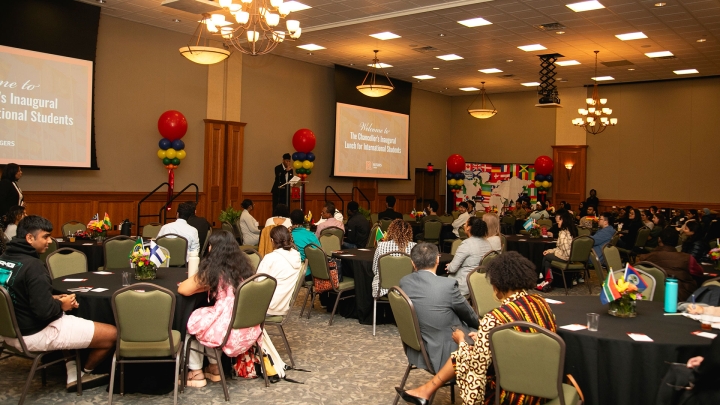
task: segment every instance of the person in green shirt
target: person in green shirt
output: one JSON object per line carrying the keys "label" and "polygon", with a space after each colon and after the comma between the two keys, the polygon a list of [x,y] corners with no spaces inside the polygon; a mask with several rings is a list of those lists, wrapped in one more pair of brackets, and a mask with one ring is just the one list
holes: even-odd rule
{"label": "person in green shirt", "polygon": [[[294,244],[296,245],[301,257],[301,261],[305,261],[305,247],[310,244],[315,244],[320,247],[320,242],[314,233],[307,229],[303,226],[304,220],[304,215],[302,211],[297,209],[290,214],[290,218],[292,226],[290,228]],[[310,267],[308,264],[306,271],[305,277],[307,281],[312,280]]]}

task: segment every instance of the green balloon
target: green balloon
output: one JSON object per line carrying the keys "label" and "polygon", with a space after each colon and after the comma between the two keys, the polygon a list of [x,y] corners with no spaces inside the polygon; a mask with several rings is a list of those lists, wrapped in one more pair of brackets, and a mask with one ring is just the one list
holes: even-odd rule
{"label": "green balloon", "polygon": [[302,168],[298,169],[297,172],[301,174],[305,174],[306,173],[306,169]]}
{"label": "green balloon", "polygon": [[171,160],[171,164],[176,165],[180,165],[180,159],[176,157]]}
{"label": "green balloon", "polygon": [[312,170],[310,169],[303,169],[305,170],[305,174],[309,174],[307,175],[311,174]]}
{"label": "green balloon", "polygon": [[167,165],[171,164],[172,160],[172,159],[166,157],[162,159],[163,165]]}

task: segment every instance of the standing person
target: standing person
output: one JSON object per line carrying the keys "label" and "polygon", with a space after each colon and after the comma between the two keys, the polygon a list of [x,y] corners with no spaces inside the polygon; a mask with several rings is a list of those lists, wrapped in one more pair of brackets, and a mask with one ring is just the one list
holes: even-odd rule
{"label": "standing person", "polygon": [[17,183],[23,175],[23,173],[20,166],[14,163],[10,163],[6,165],[0,178],[0,216],[5,215],[11,206],[24,206],[23,194]]}
{"label": "standing person", "polygon": [[[175,222],[169,223],[162,226],[157,236],[158,238],[167,234],[176,234],[185,238],[188,243],[185,261],[187,262],[191,252],[199,253],[200,247],[198,230],[192,226],[188,224],[187,220],[195,213],[195,206],[193,203],[183,202],[177,207],[177,218]],[[170,236],[173,238],[176,236]]]}
{"label": "standing person", "polygon": [[199,242],[200,250],[203,247],[207,238],[208,232],[212,227],[208,220],[206,218],[197,216],[196,213],[197,204],[192,201],[186,201],[193,206],[193,213],[187,220],[188,224],[196,229],[198,233]]}
{"label": "standing person", "polygon": [[254,207],[252,200],[246,199],[241,202],[243,209],[240,219],[240,229],[242,236],[243,244],[245,245],[258,246],[261,230],[258,228],[259,222],[250,214]]}
{"label": "standing person", "polygon": [[586,207],[590,207],[590,206],[594,207],[595,211],[599,210],[598,209],[599,203],[599,199],[597,198],[597,194],[595,189],[591,189],[589,197],[586,200]]}
{"label": "standing person", "polygon": [[[550,291],[553,277],[550,265],[552,261],[565,261],[569,260],[570,252],[573,238],[578,237],[578,232],[571,215],[564,209],[556,218],[557,225],[559,229],[557,244],[556,248],[545,250],[541,268],[541,270],[546,273],[539,276],[544,279],[538,284],[536,288],[541,291]],[[573,285],[577,284],[577,279],[573,279]]]}
{"label": "standing person", "polygon": [[19,206],[15,206],[10,208],[6,214],[0,218],[0,227],[3,231],[8,240],[12,239],[16,235],[17,231],[17,224],[26,216],[25,207]]}
{"label": "standing person", "polygon": [[274,210],[276,205],[281,203],[289,206],[289,187],[278,188],[292,179],[293,175],[293,171],[291,155],[288,152],[282,155],[283,160],[282,163],[274,167],[274,182],[271,191],[273,197],[272,206]]}
{"label": "standing person", "polygon": [[374,255],[372,269],[374,276],[372,283],[372,291],[373,297],[379,297],[387,295],[388,290],[380,289],[379,280],[379,274],[378,259],[383,255],[392,252],[403,252],[409,255],[416,243],[412,241],[413,237],[412,227],[408,223],[401,219],[395,219],[390,224],[383,240],[378,243]]}
{"label": "standing person", "polygon": [[369,222],[362,213],[359,212],[359,204],[355,201],[349,202],[347,207],[348,221],[345,227],[345,239],[342,244],[342,248],[351,249],[366,247],[370,231],[370,226]]}

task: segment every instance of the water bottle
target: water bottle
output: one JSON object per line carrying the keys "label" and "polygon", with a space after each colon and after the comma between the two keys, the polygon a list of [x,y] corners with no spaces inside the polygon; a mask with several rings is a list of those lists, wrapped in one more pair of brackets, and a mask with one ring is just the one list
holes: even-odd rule
{"label": "water bottle", "polygon": [[665,284],[664,310],[667,313],[676,313],[677,311],[678,282],[677,279],[671,278],[667,278]]}

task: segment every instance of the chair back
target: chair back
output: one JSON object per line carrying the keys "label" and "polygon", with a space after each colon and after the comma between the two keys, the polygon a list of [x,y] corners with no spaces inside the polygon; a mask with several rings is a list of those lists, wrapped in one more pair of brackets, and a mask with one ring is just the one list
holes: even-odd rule
{"label": "chair back", "polygon": [[243,252],[248,258],[253,268],[254,272],[256,272],[260,262],[262,258],[258,252],[254,249],[250,248],[241,249]]}
{"label": "chair back", "polygon": [[644,247],[646,244],[651,231],[648,227],[644,226],[638,230],[638,232],[637,237],[635,243],[635,247],[640,248]]}
{"label": "chair back", "polygon": [[480,263],[481,266],[485,266],[491,261],[501,254],[500,251],[489,251],[491,252],[486,253],[481,260]]}
{"label": "chair back", "polygon": [[460,226],[458,229],[458,238],[462,240],[469,238],[464,228],[464,226]]}
{"label": "chair back", "polygon": [[598,257],[594,250],[591,250],[590,259],[592,263],[596,273],[601,289],[606,277],[605,273]]}
{"label": "chair back", "polygon": [[69,275],[83,272],[87,272],[87,257],[83,252],[70,248],[60,248],[46,257],[46,264],[52,278],[55,279]]}
{"label": "chair back", "polygon": [[168,249],[164,247],[160,246],[158,246],[158,247],[166,257],[165,261],[161,263],[159,267],[165,268],[169,267],[170,259],[169,261],[170,255],[170,253]]}
{"label": "chair back", "polygon": [[476,211],[475,214],[476,217],[481,218],[485,215],[485,211]]}
{"label": "chair back", "polygon": [[656,283],[653,296],[650,300],[655,301],[664,302],[665,290],[665,282],[667,277],[667,273],[664,269],[657,265],[651,262],[647,261],[643,261],[635,264],[633,267],[646,273],[654,278]]}
{"label": "chair back", "polygon": [[340,228],[335,226],[331,226],[331,227],[324,228],[321,232],[321,236],[324,235],[333,235],[337,237],[341,244],[344,237],[344,233],[343,229]]}
{"label": "chair back", "polygon": [[370,221],[372,224],[376,224],[379,222],[378,213],[371,213],[370,216]]}
{"label": "chair back", "polygon": [[504,253],[507,251],[507,241],[505,235],[501,234],[499,235],[501,242],[501,252]]}
{"label": "chair back", "polygon": [[460,212],[456,210],[451,212],[451,216],[453,217],[453,221],[457,219],[458,218],[460,213],[458,213]]}
{"label": "chair back", "polygon": [[409,255],[403,252],[396,251],[384,254],[379,257],[378,262],[379,284],[381,289],[389,289],[399,284],[401,278],[412,273],[413,271],[413,265]]}
{"label": "chair back", "polygon": [[387,230],[389,226],[392,221],[392,219],[380,219],[379,223],[380,227],[380,228],[383,232],[387,232]]}
{"label": "chair back", "polygon": [[332,252],[336,251],[341,250],[341,239],[338,239],[335,235],[331,234],[321,234],[319,241],[322,248],[326,253],[332,255]]}
{"label": "chair back", "polygon": [[148,224],[146,224],[143,228],[142,233],[142,237],[145,238],[156,239],[163,225],[160,223],[156,222],[152,222]]}
{"label": "chair back", "polygon": [[424,239],[427,241],[435,241],[439,240],[441,232],[442,226],[442,222],[438,221],[430,220],[425,222],[424,227]]}
{"label": "chair back", "polygon": [[[492,329],[489,335],[490,345],[497,383],[496,398],[500,397],[501,389],[515,393],[529,395],[542,398],[554,399],[558,398],[561,405],[565,405],[562,380],[565,355],[565,343],[557,334],[529,322],[512,322]],[[524,330],[535,333],[524,332],[519,330]]]}
{"label": "chair back", "polygon": [[440,217],[440,221],[444,224],[449,224],[453,222],[454,220],[453,216],[451,215],[443,215],[441,216]]}
{"label": "chair back", "polygon": [[[114,237],[105,240],[103,244],[104,260],[104,269],[119,268],[125,268],[129,267],[129,257],[136,242],[137,241],[127,236],[122,235]],[[97,269],[91,269],[94,271]]]}
{"label": "chair back", "polygon": [[233,315],[221,347],[225,345],[233,329],[242,329],[264,324],[268,309],[278,281],[273,277],[266,274],[259,273],[252,276],[243,281],[238,287],[235,292],[234,310]]}
{"label": "chair back", "polygon": [[[619,241],[621,236],[619,232],[615,232],[611,238],[607,245],[610,246],[616,246],[618,241]],[[602,254],[605,255],[605,253]]]}
{"label": "chair back", "polygon": [[[707,280],[703,282],[701,286],[703,287],[708,286],[716,286],[720,287],[720,277],[716,277]],[[1,332],[0,335],[2,335]]]}
{"label": "chair back", "polygon": [[40,254],[39,255],[39,259],[44,263],[46,263],[46,260],[49,255],[58,249],[58,243],[56,239],[51,237],[51,241],[46,251]]}
{"label": "chair back", "polygon": [[467,283],[472,301],[473,308],[480,319],[486,314],[496,308],[501,304],[495,300],[492,286],[485,273],[485,269],[482,265],[469,272],[467,278]]}
{"label": "chair back", "polygon": [[307,244],[304,250],[306,258],[310,267],[312,276],[319,279],[326,280],[330,279],[327,261],[327,256],[323,249],[315,244]]}
{"label": "chair back", "polygon": [[300,290],[304,284],[306,271],[308,265],[308,261],[306,258],[301,265],[293,294],[290,301],[290,308],[294,304],[296,300]]}
{"label": "chair back", "polygon": [[551,220],[549,219],[544,219],[544,218],[536,221],[539,226],[541,227],[545,226],[549,230],[552,226],[553,225]]}
{"label": "chair back", "polygon": [[410,222],[416,220],[409,214],[402,214],[403,216],[403,220],[407,222]]}
{"label": "chair back", "polygon": [[571,244],[571,248],[569,256],[569,262],[579,262],[586,263],[589,259],[590,253],[594,244],[594,240],[588,236],[579,236],[574,238]]}
{"label": "chair back", "polygon": [[221,225],[221,229],[229,232],[237,237],[235,230],[232,224],[228,222],[222,222]]}
{"label": "chair back", "polygon": [[270,233],[273,228],[278,225],[272,224],[264,227],[261,231],[258,244],[258,251],[262,257],[274,250],[274,246],[271,238],[270,237]]}
{"label": "chair back", "polygon": [[[366,245],[366,248],[374,248],[376,245],[376,241],[377,243],[376,237],[377,229],[379,229],[379,224],[376,223],[376,224],[372,226],[370,231]],[[312,264],[311,267],[312,269]]]}
{"label": "chair back", "polygon": [[18,338],[24,348],[25,346],[21,336],[20,330],[17,324],[13,303],[8,291],[4,287],[0,286],[0,336],[7,338]]}
{"label": "chair back", "polygon": [[502,220],[501,223],[512,227],[514,227],[510,229],[514,229],[515,221],[516,223],[516,217],[513,215],[509,214],[502,216]]}
{"label": "chair back", "polygon": [[156,357],[174,356],[174,345],[172,333],[172,325],[174,317],[176,301],[174,293],[167,289],[152,283],[137,283],[120,289],[113,294],[111,302],[117,329],[117,335],[116,354],[118,358],[133,355],[126,351],[121,343],[144,343],[168,341],[167,351],[163,348],[158,350]]}
{"label": "chair back", "polygon": [[464,240],[459,238],[454,240],[453,241],[451,245],[451,249],[450,253],[451,255],[455,255],[457,250],[463,241]]}
{"label": "chair back", "polygon": [[620,254],[618,248],[610,244],[612,241],[602,247],[603,254],[608,271],[613,270],[619,270],[624,268]]}
{"label": "chair back", "polygon": [[170,261],[169,266],[174,267],[182,267],[186,265],[187,261],[188,240],[182,236],[177,234],[166,234],[156,239],[156,243],[160,246],[164,247],[170,251]]}
{"label": "chair back", "polygon": [[61,229],[62,231],[62,235],[65,236],[69,234],[70,233],[74,234],[78,231],[86,231],[87,228],[86,225],[78,221],[72,220],[71,220],[62,225]]}
{"label": "chair back", "polygon": [[213,231],[212,227],[211,229],[210,227],[207,232],[206,237],[201,248],[200,253],[199,251],[199,256],[202,257],[206,251],[209,243],[209,238],[211,235]]}
{"label": "chair back", "polygon": [[591,228],[583,227],[579,227],[577,228],[578,232],[578,235],[581,236],[590,236],[591,234]]}
{"label": "chair back", "polygon": [[[655,278],[644,270],[633,266],[640,275],[643,281],[647,286],[646,290],[642,292],[643,300],[650,301],[656,301],[655,296],[655,290],[657,286],[657,282]],[[625,269],[621,270],[613,271],[613,274],[616,280],[625,275]]]}
{"label": "chair back", "polygon": [[421,353],[425,364],[433,375],[435,372],[424,345],[415,309],[411,300],[398,286],[393,286],[388,294],[388,298],[398,329],[404,348],[409,347]]}

